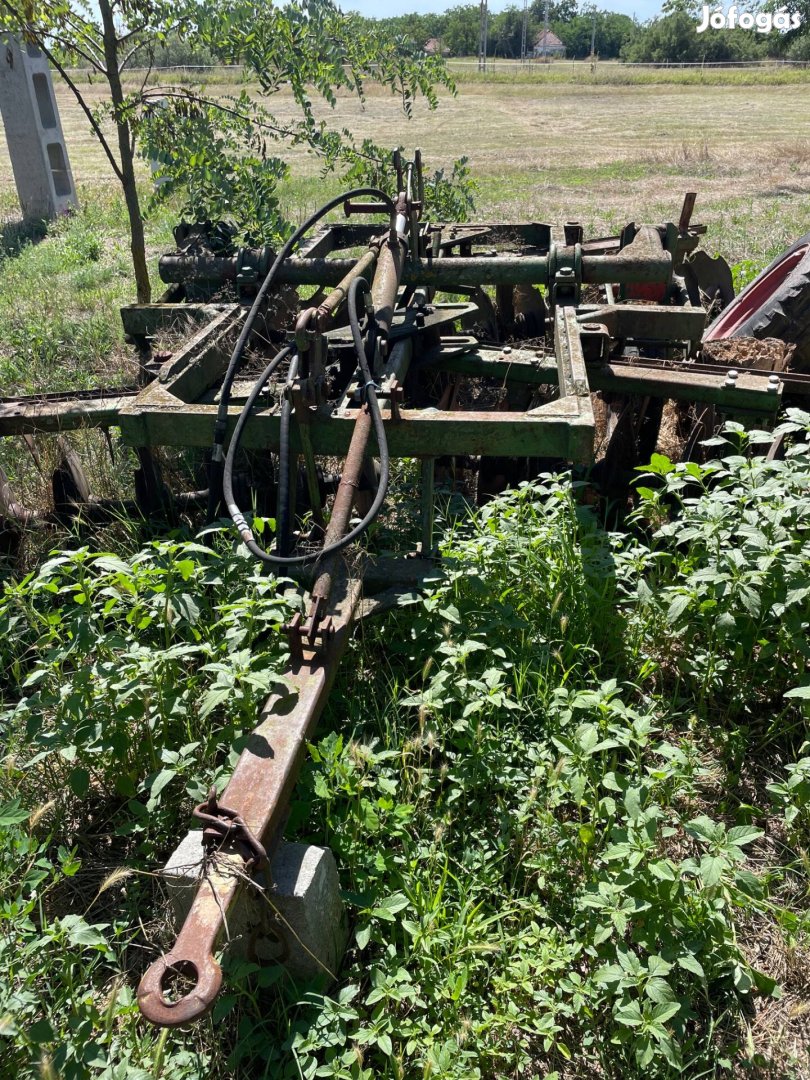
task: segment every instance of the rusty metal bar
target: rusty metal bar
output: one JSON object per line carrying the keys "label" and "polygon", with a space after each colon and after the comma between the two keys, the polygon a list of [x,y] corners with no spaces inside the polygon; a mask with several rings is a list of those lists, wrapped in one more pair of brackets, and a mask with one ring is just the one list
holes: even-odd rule
{"label": "rusty metal bar", "polygon": [[678,229],[679,233],[686,233],[689,228],[697,196],[697,192],[687,192],[685,196],[679,220]]}
{"label": "rusty metal bar", "polygon": [[591,307],[584,311],[578,311],[578,322],[583,323],[602,323],[613,338],[618,338],[669,341],[700,341],[705,328],[706,313],[702,308],[680,307],[652,304],[617,304]]}
{"label": "rusty metal bar", "polygon": [[36,432],[55,433],[86,427],[108,427],[117,424],[120,410],[137,396],[137,391],[133,390],[111,396],[102,391],[96,396],[61,396],[55,399],[40,397],[0,402],[0,436],[18,435]]}
{"label": "rusty metal bar", "polygon": [[22,526],[27,527],[40,522],[44,516],[41,511],[28,508],[18,501],[9,482],[5,471],[0,467],[0,517],[13,521]]}
{"label": "rusty metal bar", "polygon": [[[214,954],[226,928],[227,913],[256,859],[256,852],[268,851],[276,843],[305,744],[325,703],[360,595],[359,583],[349,583],[335,605],[331,597],[339,578],[345,582],[341,552],[331,552],[322,563],[311,591],[311,607],[305,624],[298,613],[289,626],[292,663],[284,678],[285,692],[270,699],[221,799],[229,822],[237,822],[242,834],[225,833],[223,858],[210,866],[173,949],[150,967],[139,985],[138,1002],[144,1016],[157,1025],[172,1027],[190,1023],[210,1010],[222,983],[221,970]],[[366,405],[356,413],[349,448],[324,539],[325,552],[347,534],[374,423]],[[391,236],[383,246],[372,289],[377,320],[393,311],[402,265],[402,247],[392,222]],[[173,972],[191,981],[191,989],[179,998],[168,998]],[[327,604],[334,614],[324,620]],[[208,807],[213,808],[216,801],[212,793]]]}
{"label": "rusty metal bar", "polygon": [[318,329],[322,331],[328,331],[332,319],[336,316],[347,297],[351,284],[356,278],[364,276],[375,268],[379,252],[379,245],[371,248],[357,261],[353,267],[335,287],[317,309],[315,319]]}
{"label": "rusty metal bar", "polygon": [[[339,660],[349,640],[350,628],[361,593],[359,581],[349,581],[333,606],[332,633],[327,644],[318,651],[305,648],[283,677],[287,688],[267,700],[259,721],[221,798],[223,804],[238,811],[254,835],[260,839],[271,859],[305,749],[327,700]],[[153,963],[143,977],[138,989],[138,1003],[145,1018],[160,1026],[176,1027],[196,1021],[210,1009],[222,984],[221,968],[214,955],[225,935],[228,912],[245,884],[252,853],[236,840],[227,844],[210,862],[189,913],[173,948]],[[194,982],[186,995],[170,1001],[167,996],[175,972]]]}
{"label": "rusty metal bar", "polygon": [[627,394],[631,393],[683,400],[691,400],[709,403],[724,411],[749,410],[775,414],[780,406],[784,387],[781,374],[763,372],[766,378],[758,377],[741,368],[734,380],[729,379],[727,372],[714,374],[688,371],[691,365],[683,365],[677,368],[652,367],[620,362],[589,368],[589,381],[592,389]]}
{"label": "rusty metal bar", "polygon": [[[324,541],[324,551],[328,550],[348,531],[355,497],[359,489],[365,457],[374,428],[371,413],[366,403],[358,412]],[[392,217],[389,237],[381,245],[370,291],[376,329],[386,337],[389,332],[404,262],[405,248],[398,231],[399,215],[404,208],[401,197],[397,204],[397,217]],[[313,645],[330,595],[336,570],[342,558],[340,552],[333,552],[319,567],[320,572],[311,592],[312,602],[309,618],[302,631]],[[409,355],[410,349],[395,346],[394,352]]]}
{"label": "rusty metal bar", "polygon": [[133,304],[122,306],[120,312],[125,334],[131,337],[150,336],[163,329],[173,328],[187,324],[207,322],[227,308],[237,306],[232,304],[169,302],[158,302],[147,305],[141,304]]}
{"label": "rusty metal bar", "polygon": [[[360,411],[354,426],[352,437],[324,539],[324,548],[328,549],[345,535],[348,530],[355,497],[359,489],[365,456],[372,431],[372,417],[365,406]],[[322,564],[318,564],[319,573],[311,591],[311,605],[308,620],[301,628],[302,636],[313,645],[319,632],[333,586],[336,572],[342,564],[342,552],[336,552],[329,556]],[[326,629],[327,634],[331,634],[332,628],[330,624]]]}
{"label": "rusty metal bar", "polygon": [[[444,411],[433,409],[399,409],[398,421],[387,427],[388,446],[392,457],[436,456],[466,454],[505,456],[552,456],[585,461],[592,452],[585,433],[578,431],[580,413],[567,402],[553,402],[532,413],[480,411]],[[139,407],[136,411],[123,411],[119,418],[124,444],[135,445],[207,447],[210,443],[215,407],[187,404],[176,401]],[[347,411],[320,416],[310,431],[315,454],[344,455],[348,449],[354,424],[354,413]],[[279,450],[279,415],[258,410],[243,434],[242,444],[244,448]],[[300,437],[294,427],[290,436],[293,452],[301,452]],[[232,407],[229,411],[229,431],[234,429],[240,409]],[[376,440],[372,435],[369,452],[377,453]],[[383,420],[392,420],[390,412],[383,411]]]}

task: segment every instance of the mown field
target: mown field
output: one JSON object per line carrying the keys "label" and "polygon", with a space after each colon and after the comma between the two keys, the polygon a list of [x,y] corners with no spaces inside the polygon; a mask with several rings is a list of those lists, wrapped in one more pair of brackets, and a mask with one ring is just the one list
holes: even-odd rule
{"label": "mown field", "polygon": [[[710,228],[705,245],[734,264],[749,261],[752,269],[778,254],[810,218],[810,81],[805,71],[731,72],[721,86],[684,84],[680,70],[633,74],[639,81],[655,76],[660,82],[617,85],[590,80],[540,83],[533,77],[494,81],[474,74],[460,84],[458,96],[445,95],[435,114],[418,104],[412,122],[404,120],[397,97],[371,89],[365,106],[343,94],[331,116],[336,126],[348,125],[358,137],[422,147],[429,167],[446,167],[457,156],[466,155],[480,186],[478,205],[485,218],[507,220],[581,220],[592,236],[616,231],[629,220],[661,221],[677,215],[685,190],[698,190],[696,217]],[[123,360],[116,304],[131,298],[121,206],[111,187],[102,154],[69,93],[60,87],[57,95],[74,170],[87,216],[58,233],[56,242],[28,250],[23,257],[5,263],[0,288],[0,375],[5,388],[54,387],[106,377],[111,363]],[[300,150],[289,153],[294,172],[285,187],[282,208],[295,221],[340,188],[336,177],[321,178],[318,159]],[[151,210],[147,236],[153,260],[171,245],[172,209]],[[16,214],[16,200],[7,152],[0,141],[0,219]],[[281,120],[291,117],[291,99],[282,93],[272,103]],[[14,251],[20,233],[13,223],[4,227],[4,247]],[[211,93],[228,93],[229,84],[212,80]]]}
{"label": "mown field", "polygon": [[[657,458],[643,483],[636,514],[624,534],[606,532],[581,492],[580,475],[547,478],[474,512],[449,501],[441,516],[449,575],[381,621],[363,624],[349,650],[295,796],[287,836],[333,848],[353,930],[350,947],[335,987],[298,987],[277,970],[226,960],[228,985],[212,1016],[189,1032],[156,1033],[141,1023],[133,997],[139,975],[173,937],[157,873],[207,786],[227,775],[233,747],[284,666],[287,605],[270,580],[234,552],[228,533],[152,539],[125,525],[88,538],[59,537],[58,552],[32,541],[25,566],[7,566],[0,610],[4,767],[0,815],[0,1077],[124,1080],[247,1077],[454,1078],[810,1077],[810,747],[807,730],[810,593],[810,416],[793,413],[788,457],[770,463],[760,453],[770,436],[729,431],[710,465],[674,468]],[[662,78],[655,84],[464,78],[457,96],[405,123],[394,98],[371,92],[365,107],[341,97],[336,118],[361,135],[421,146],[433,167],[466,153],[479,183],[479,214],[488,220],[581,220],[591,234],[677,215],[684,191],[696,189],[709,252],[723,252],[744,279],[810,227],[810,79],[760,78],[709,86]],[[132,299],[122,209],[78,112],[60,90],[59,101],[84,208],[32,246],[14,221],[14,195],[6,157],[0,151],[0,207],[7,221],[0,244],[0,368],[5,392],[125,381],[130,363],[117,323],[116,305]],[[339,186],[302,153],[283,194],[292,219],[302,217]],[[41,487],[23,449],[13,447],[0,460],[13,480],[35,495]],[[153,261],[171,243],[171,206],[151,210],[147,236]],[[419,477],[413,465],[396,478],[399,497],[406,502]],[[97,466],[111,485],[125,465]]]}
{"label": "mown field", "polygon": [[[615,231],[629,220],[666,221],[677,214],[685,190],[698,190],[696,218],[710,227],[705,246],[736,263],[762,264],[780,251],[810,217],[810,80],[804,71],[730,72],[723,86],[683,84],[680,71],[653,73],[655,84],[616,85],[590,80],[539,84],[535,77],[494,81],[470,74],[456,97],[444,96],[435,114],[418,104],[412,122],[404,120],[396,97],[371,89],[365,106],[344,95],[331,116],[337,126],[347,125],[360,137],[422,147],[430,167],[446,167],[455,156],[467,155],[480,187],[478,204],[485,217],[507,220],[581,220],[592,235]],[[69,92],[58,88],[58,101],[86,216],[59,232],[55,242],[28,250],[23,257],[5,262],[0,289],[0,376],[7,390],[97,380],[123,359],[116,304],[131,298],[121,206],[111,187],[103,158]],[[283,208],[292,219],[311,211],[340,186],[335,177],[321,178],[317,159],[300,151],[290,153],[294,172],[284,191]],[[170,245],[174,216],[170,208],[152,211],[147,235],[153,259]],[[0,142],[0,217],[14,218],[16,199],[6,149]],[[12,223],[3,229],[4,248],[14,251],[20,235]],[[281,120],[290,116],[291,101],[283,93],[272,103]],[[228,83],[212,82],[211,93],[228,93]]]}

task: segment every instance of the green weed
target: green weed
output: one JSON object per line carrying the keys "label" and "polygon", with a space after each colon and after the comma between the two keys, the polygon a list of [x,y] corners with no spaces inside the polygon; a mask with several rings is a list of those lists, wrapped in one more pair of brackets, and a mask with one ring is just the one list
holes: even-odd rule
{"label": "green weed", "polygon": [[[544,478],[494,501],[447,532],[444,576],[354,641],[295,793],[287,836],[333,848],[352,921],[352,942],[335,989],[294,986],[279,970],[226,958],[227,986],[210,1021],[159,1044],[134,1028],[132,990],[143,964],[131,960],[138,911],[156,902],[142,871],[154,871],[185,825],[190,800],[232,765],[240,739],[285,661],[278,627],[287,606],[272,582],[217,543],[163,542],[127,559],[82,550],[61,554],[19,584],[8,583],[0,609],[8,701],[4,721],[13,755],[8,774],[26,808],[40,791],[61,791],[47,837],[33,836],[15,802],[2,850],[47,876],[31,884],[23,871],[9,892],[22,898],[4,923],[3,984],[9,986],[5,1035],[19,1076],[35,1076],[44,1055],[70,1077],[134,1075],[158,1059],[162,1077],[442,1078],[735,1075],[768,1059],[769,1047],[750,1044],[746,1023],[759,998],[778,1006],[778,978],[749,948],[752,924],[801,951],[809,930],[797,881],[807,888],[808,782],[806,735],[807,527],[803,495],[810,480],[806,414],[792,413],[787,422],[791,446],[783,462],[762,458],[765,436],[728,427],[715,463],[678,466],[656,457],[641,482],[636,530],[625,536],[605,534],[569,478]],[[117,864],[132,875],[123,890],[82,886],[98,844],[73,826],[79,808],[106,826]],[[36,1027],[49,961],[40,946],[53,940],[69,952],[69,987],[51,994],[46,1026]],[[769,831],[783,827],[778,865],[768,853]],[[768,778],[751,794],[752,757]],[[784,1075],[801,1077],[801,1064],[784,1060]],[[37,890],[50,898],[27,908]],[[74,928],[92,944],[71,942]]]}

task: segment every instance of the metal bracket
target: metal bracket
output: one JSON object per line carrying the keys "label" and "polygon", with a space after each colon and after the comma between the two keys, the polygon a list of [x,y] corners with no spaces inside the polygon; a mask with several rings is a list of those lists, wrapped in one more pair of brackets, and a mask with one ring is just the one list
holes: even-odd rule
{"label": "metal bracket", "polygon": [[582,246],[579,242],[565,247],[552,242],[549,251],[549,304],[552,311],[558,306],[576,306],[580,304],[582,281]]}
{"label": "metal bracket", "polygon": [[312,596],[311,603],[306,622],[299,611],[283,628],[289,639],[291,653],[295,659],[301,659],[303,655],[303,649],[305,645],[314,650],[329,643],[334,635],[335,630],[333,621],[331,617],[324,618],[327,607],[327,598],[323,596]]}

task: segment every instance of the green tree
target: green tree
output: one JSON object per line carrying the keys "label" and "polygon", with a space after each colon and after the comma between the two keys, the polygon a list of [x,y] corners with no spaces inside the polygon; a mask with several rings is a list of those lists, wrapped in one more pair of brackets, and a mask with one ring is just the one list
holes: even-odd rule
{"label": "green tree", "polygon": [[[367,81],[378,81],[400,97],[406,116],[420,95],[435,108],[437,86],[453,87],[440,57],[428,57],[411,42],[369,25],[355,15],[344,15],[331,0],[290,0],[282,6],[266,0],[95,0],[98,14],[81,0],[0,0],[0,27],[37,44],[72,91],[121,186],[129,218],[132,257],[138,302],[148,302],[151,295],[135,160],[139,139],[150,152],[161,152],[163,168],[172,186],[186,186],[192,205],[233,206],[240,214],[266,219],[270,227],[283,228],[274,191],[285,167],[267,148],[274,143],[295,142],[322,154],[328,167],[344,162],[355,167],[363,153],[355,148],[348,132],[333,129],[315,117],[313,98],[334,106],[339,88],[362,97]],[[148,86],[126,78],[134,57],[153,59],[154,51],[168,40],[193,41],[223,63],[243,63],[247,77],[257,81],[266,102],[284,86],[290,89],[298,111],[296,120],[283,122],[243,92],[235,97],[210,99],[198,89]],[[64,57],[79,62],[106,81],[108,96],[101,108],[92,108],[80,82],[70,77]],[[105,120],[112,121],[113,138],[109,138]],[[159,140],[169,136],[177,140],[169,144]]]}
{"label": "green tree", "polygon": [[476,55],[478,48],[480,25],[480,9],[477,5],[461,5],[448,9],[445,14],[446,21],[443,36],[443,43],[454,56],[465,56]]}
{"label": "green tree", "polygon": [[[510,7],[490,18],[488,36],[488,51],[492,56],[515,57],[520,57],[520,52],[522,36],[523,10],[516,7]],[[527,48],[531,44],[527,39]]]}
{"label": "green tree", "polygon": [[[577,0],[558,0],[548,4],[548,15],[549,23],[567,23],[577,15]],[[529,14],[531,22],[541,24],[541,29],[544,22],[546,5],[544,0],[534,0],[529,9]]]}
{"label": "green tree", "polygon": [[687,10],[685,5],[670,14],[652,21],[627,43],[621,54],[626,61],[635,62],[668,63],[710,61],[728,61],[754,59],[767,54],[768,42],[758,33],[737,28],[730,30],[707,30],[698,35],[696,18]]}
{"label": "green tree", "polygon": [[699,46],[700,37],[696,32],[696,23],[693,17],[683,9],[652,21],[624,51],[622,55],[627,61],[656,63],[677,62],[687,62],[700,59]]}
{"label": "green tree", "polygon": [[386,33],[407,38],[416,46],[423,47],[426,42],[432,38],[442,38],[446,21],[445,14],[428,13],[424,14],[410,13],[405,15],[379,19],[363,19],[363,23],[368,23]]}
{"label": "green tree", "polygon": [[770,0],[765,6],[766,10],[784,10],[793,16],[798,15],[800,20],[799,27],[777,35],[770,35],[777,38],[773,52],[782,53],[791,59],[805,61],[810,60],[810,0],[787,0],[783,3],[779,0]]}
{"label": "green tree", "polygon": [[619,56],[623,47],[629,44],[639,33],[638,27],[629,16],[607,11],[597,11],[579,15],[564,23],[555,23],[553,29],[566,47],[567,57],[579,59],[587,57],[591,54],[591,43],[593,38],[595,54],[603,58],[611,58]]}
{"label": "green tree", "polygon": [[691,19],[697,20],[702,7],[701,0],[664,0],[662,7],[662,16],[668,16],[678,14],[687,14]]}

